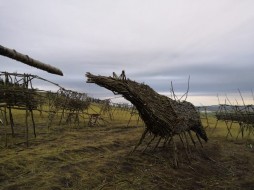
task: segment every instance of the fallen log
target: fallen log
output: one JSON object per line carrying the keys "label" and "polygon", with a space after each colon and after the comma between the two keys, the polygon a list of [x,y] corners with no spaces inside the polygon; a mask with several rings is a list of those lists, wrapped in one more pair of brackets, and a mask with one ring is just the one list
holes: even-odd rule
{"label": "fallen log", "polygon": [[36,68],[46,71],[50,73],[59,75],[63,76],[63,74],[61,70],[48,64],[43,63],[37,60],[31,58],[27,55],[20,53],[13,49],[10,49],[0,45],[0,55],[5,56],[18,61],[23,62],[23,63]]}

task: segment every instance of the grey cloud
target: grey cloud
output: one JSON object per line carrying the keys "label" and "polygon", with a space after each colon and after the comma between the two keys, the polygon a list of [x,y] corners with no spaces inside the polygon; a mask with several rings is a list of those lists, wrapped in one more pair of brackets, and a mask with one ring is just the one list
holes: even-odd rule
{"label": "grey cloud", "polygon": [[139,82],[144,82],[160,92],[168,92],[170,88],[170,81],[173,81],[175,89],[180,92],[184,92],[187,86],[188,76],[191,76],[190,87],[191,93],[213,93],[231,91],[240,88],[247,90],[253,88],[253,82],[254,38],[254,14],[253,10],[254,2],[250,1],[233,1],[229,0],[219,1],[192,1],[184,0],[136,1],[132,0],[128,1],[87,1],[77,0],[73,1],[61,0],[52,1],[46,0],[42,1],[32,0],[22,1],[12,0],[0,2],[0,32],[0,44],[17,50],[43,62],[56,66],[63,70],[65,77],[59,77],[2,57],[0,57],[1,71],[18,72],[25,72],[35,74],[53,81],[67,88],[80,91],[90,92],[96,96],[112,95],[112,93],[95,85],[85,83],[85,73],[89,72],[106,76],[111,75],[113,71],[120,73],[123,68],[128,77]]}

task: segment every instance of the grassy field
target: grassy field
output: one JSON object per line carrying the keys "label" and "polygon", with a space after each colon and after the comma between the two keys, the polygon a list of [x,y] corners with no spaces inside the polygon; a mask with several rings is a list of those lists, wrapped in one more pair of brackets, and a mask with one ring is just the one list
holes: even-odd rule
{"label": "grassy field", "polygon": [[[39,118],[39,113],[35,113],[36,117],[37,131],[37,137],[33,138],[32,127],[29,128],[29,146],[26,147],[25,139],[24,114],[20,111],[15,111],[15,139],[8,135],[8,148],[5,147],[5,132],[2,127],[0,131],[0,189],[10,190],[29,189],[46,189],[50,190],[71,189],[141,189],[254,189],[254,142],[253,137],[235,140],[236,134],[239,126],[235,125],[232,128],[233,137],[226,138],[227,130],[224,122],[219,122],[217,127],[213,132],[213,127],[216,121],[214,117],[209,117],[210,127],[206,128],[209,139],[208,143],[204,143],[204,149],[198,143],[197,148],[191,145],[191,163],[188,162],[182,146],[178,140],[177,142],[179,150],[180,168],[174,169],[172,161],[172,152],[171,147],[166,148],[162,148],[162,144],[156,151],[152,148],[156,142],[150,148],[143,152],[142,150],[146,147],[145,142],[134,154],[129,154],[139,139],[144,129],[143,124],[136,121],[137,117],[132,119],[130,125],[126,127],[131,114],[124,112],[115,112],[113,121],[105,115],[105,121],[101,120],[99,126],[95,127],[88,127],[87,122],[88,118],[81,122],[79,127],[63,124],[58,126],[59,115],[48,132],[46,124],[47,117],[45,113]],[[92,109],[97,109],[96,106]]]}

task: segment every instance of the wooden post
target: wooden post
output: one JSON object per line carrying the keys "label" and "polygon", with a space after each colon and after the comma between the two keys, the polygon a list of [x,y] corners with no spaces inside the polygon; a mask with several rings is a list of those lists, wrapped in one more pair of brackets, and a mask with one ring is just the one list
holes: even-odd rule
{"label": "wooden post", "polygon": [[14,130],[14,124],[13,117],[11,109],[11,107],[8,107],[9,113],[10,123],[11,125],[12,137],[16,136],[15,135]]}
{"label": "wooden post", "polygon": [[[3,123],[4,121],[5,135],[5,147],[7,147],[8,143],[7,129],[7,123],[6,122],[7,120],[5,117],[4,120]],[[6,105],[5,104],[4,111],[6,113]],[[6,118],[6,115],[6,114],[3,114],[5,115]]]}
{"label": "wooden post", "polygon": [[29,133],[28,124],[28,117],[29,111],[28,113],[28,108],[26,108],[26,115],[25,119],[26,127],[26,144],[28,148],[29,145],[28,140],[29,142],[29,138],[28,131]]}
{"label": "wooden post", "polygon": [[3,122],[2,120],[4,129],[5,135],[5,147],[7,147],[7,141],[8,143],[7,134],[7,130],[6,115],[6,105],[8,104],[4,103],[0,103],[0,107],[3,107],[4,108],[3,112],[1,109],[0,112],[1,110],[1,114],[3,117]]}
{"label": "wooden post", "polygon": [[33,126],[34,137],[36,138],[36,130],[34,118],[33,111],[31,108],[30,112]]}

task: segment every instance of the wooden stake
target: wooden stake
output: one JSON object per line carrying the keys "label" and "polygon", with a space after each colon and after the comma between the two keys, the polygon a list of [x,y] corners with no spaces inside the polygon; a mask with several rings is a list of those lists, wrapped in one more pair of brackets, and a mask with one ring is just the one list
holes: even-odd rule
{"label": "wooden stake", "polygon": [[189,142],[185,132],[183,132],[186,143],[186,148],[187,146],[188,153],[191,153],[189,145]]}
{"label": "wooden stake", "polygon": [[189,132],[188,130],[189,137],[190,135],[191,140],[195,147],[196,147],[196,142],[195,142],[193,137],[190,130]]}
{"label": "wooden stake", "polygon": [[31,116],[33,127],[34,136],[36,139],[36,131],[34,119],[33,112],[33,110],[30,110]]}
{"label": "wooden stake", "polygon": [[189,163],[191,163],[188,153],[187,149],[183,140],[181,136],[181,134],[178,135],[183,145],[185,152],[186,155]]}
{"label": "wooden stake", "polygon": [[228,131],[226,138],[227,138],[229,134],[232,138],[233,137],[231,132],[232,122],[233,124],[232,120],[230,126],[228,126],[228,121],[225,121],[226,126]]}
{"label": "wooden stake", "polygon": [[163,137],[160,137],[156,145],[153,150],[154,151],[158,146],[162,138]]}
{"label": "wooden stake", "polygon": [[6,104],[4,104],[4,112],[3,116],[4,116],[3,120],[3,124],[5,132],[5,147],[7,147],[8,143],[7,128],[7,124],[6,119],[7,121],[6,114],[6,110],[7,112],[6,108]]}
{"label": "wooden stake", "polygon": [[26,108],[26,115],[25,119],[26,127],[26,142],[27,148],[29,146],[28,141],[29,141],[29,137],[28,132],[29,132],[28,125],[28,108]]}
{"label": "wooden stake", "polygon": [[196,132],[196,135],[200,144],[201,144],[202,149],[203,147],[203,145],[200,138],[198,134]]}
{"label": "wooden stake", "polygon": [[146,128],[141,137],[139,141],[132,151],[130,152],[132,153],[136,150],[139,145],[143,142],[143,140],[148,132],[148,129]]}
{"label": "wooden stake", "polygon": [[157,136],[154,135],[153,137],[148,143],[146,147],[142,152],[144,152],[152,142],[155,138]]}
{"label": "wooden stake", "polygon": [[9,113],[10,123],[11,125],[12,137],[16,136],[15,135],[14,130],[14,124],[13,117],[11,109],[11,107],[8,107]]}
{"label": "wooden stake", "polygon": [[173,138],[172,136],[173,150],[173,155],[174,165],[176,168],[180,168],[179,167],[178,152],[177,147]]}

